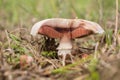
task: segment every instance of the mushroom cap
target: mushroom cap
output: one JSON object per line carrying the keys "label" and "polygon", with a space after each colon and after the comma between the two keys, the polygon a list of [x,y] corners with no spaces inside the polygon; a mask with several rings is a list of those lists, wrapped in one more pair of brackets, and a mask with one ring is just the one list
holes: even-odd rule
{"label": "mushroom cap", "polygon": [[36,35],[39,33],[40,34],[42,34],[52,38],[60,38],[62,37],[64,33],[68,33],[69,37],[70,35],[72,39],[73,38],[80,37],[88,35],[92,33],[97,33],[102,34],[104,31],[99,24],[98,24],[94,22],[80,19],[67,19],[57,18],[53,18],[51,19],[46,19],[36,23],[37,24],[34,24],[31,30],[31,35],[35,36]]}

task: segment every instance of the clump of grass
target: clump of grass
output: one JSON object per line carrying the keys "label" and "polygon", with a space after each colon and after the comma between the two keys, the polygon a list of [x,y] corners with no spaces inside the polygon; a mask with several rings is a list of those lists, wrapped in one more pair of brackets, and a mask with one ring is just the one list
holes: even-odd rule
{"label": "clump of grass", "polygon": [[93,55],[91,55],[87,57],[79,60],[72,64],[67,65],[59,68],[60,69],[56,69],[51,72],[54,74],[59,74],[57,73],[63,74],[68,72],[71,71],[71,68],[76,66],[81,65],[89,61],[93,58]]}
{"label": "clump of grass", "polygon": [[6,49],[7,53],[6,51],[6,56],[8,63],[13,64],[18,64],[20,60],[18,59],[20,59],[20,55],[26,54],[30,55],[31,54],[26,47],[22,44],[22,40],[17,36],[13,34],[9,33],[8,32],[9,42],[10,40],[8,49]]}
{"label": "clump of grass", "polygon": [[98,59],[94,58],[93,58],[88,65],[88,69],[90,73],[88,77],[87,76],[86,80],[100,80],[100,77],[98,71],[97,72]]}
{"label": "clump of grass", "polygon": [[106,39],[105,37],[106,44],[111,45],[113,40],[113,30],[106,30],[106,35],[105,33]]}

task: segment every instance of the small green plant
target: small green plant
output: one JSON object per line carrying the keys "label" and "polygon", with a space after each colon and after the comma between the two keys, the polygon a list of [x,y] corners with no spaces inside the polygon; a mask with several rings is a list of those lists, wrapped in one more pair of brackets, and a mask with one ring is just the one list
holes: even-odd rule
{"label": "small green plant", "polygon": [[105,40],[108,45],[111,45],[112,44],[113,36],[113,31],[111,30],[106,30],[106,32],[105,36],[106,36]]}
{"label": "small green plant", "polygon": [[47,57],[56,58],[57,56],[58,55],[54,52],[56,51],[48,51],[50,52],[46,51],[41,52],[41,55]]}

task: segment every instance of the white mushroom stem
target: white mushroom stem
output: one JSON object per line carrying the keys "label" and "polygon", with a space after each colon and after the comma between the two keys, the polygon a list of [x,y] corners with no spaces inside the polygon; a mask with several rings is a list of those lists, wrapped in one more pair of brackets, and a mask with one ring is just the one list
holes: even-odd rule
{"label": "white mushroom stem", "polygon": [[70,55],[71,60],[72,60],[73,62],[71,53],[72,49],[72,45],[71,38],[66,34],[64,34],[60,41],[59,45],[57,49],[58,49],[58,55],[61,55],[62,57],[62,63],[64,67],[65,65],[65,61],[67,53],[69,55]]}

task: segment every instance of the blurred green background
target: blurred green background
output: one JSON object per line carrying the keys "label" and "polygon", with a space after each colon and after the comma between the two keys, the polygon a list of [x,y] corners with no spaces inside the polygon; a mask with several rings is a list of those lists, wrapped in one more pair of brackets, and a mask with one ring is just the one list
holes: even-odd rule
{"label": "blurred green background", "polygon": [[[12,29],[20,26],[29,28],[36,22],[43,19],[56,17],[65,18],[81,18],[94,21],[99,23],[103,26],[104,26],[108,23],[105,22],[112,21],[112,23],[115,19],[115,0],[0,0],[0,27],[5,29],[7,28]],[[119,2],[120,4],[120,1]]]}

